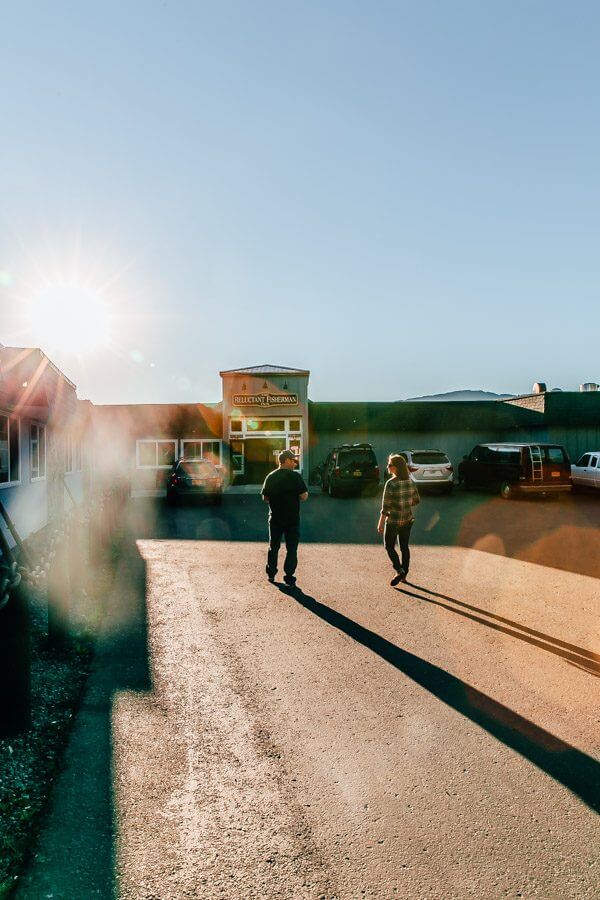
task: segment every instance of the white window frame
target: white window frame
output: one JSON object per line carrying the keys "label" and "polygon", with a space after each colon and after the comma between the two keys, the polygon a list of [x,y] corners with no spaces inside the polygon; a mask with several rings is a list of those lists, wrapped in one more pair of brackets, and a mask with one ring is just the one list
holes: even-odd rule
{"label": "white window frame", "polygon": [[[21,484],[22,467],[21,466],[21,419],[18,417],[12,418],[10,413],[6,411],[0,410],[0,416],[6,417],[8,426],[7,432],[8,436],[8,472],[9,480],[5,482],[0,482],[0,489],[7,488]],[[16,425],[17,431],[17,443],[18,465],[18,479],[10,481],[11,462],[10,455],[10,444],[11,430]]]}
{"label": "white window frame", "polygon": [[204,444],[212,444],[210,445],[218,444],[219,452],[219,461],[218,465],[222,465],[223,452],[222,443],[223,443],[220,439],[214,438],[204,438],[190,437],[181,439],[179,443],[180,445],[180,458],[186,456],[185,449],[186,443],[190,443],[201,444],[201,448],[202,458],[204,455]]}
{"label": "white window frame", "polygon": [[[45,481],[47,474],[47,433],[45,424],[35,421],[30,421],[29,446],[30,444],[30,479],[32,482]],[[38,474],[41,470],[40,435],[43,434],[43,474],[33,475],[33,444],[37,442],[38,462]],[[35,440],[32,435],[32,429],[37,429],[37,435]]]}
{"label": "white window frame", "polygon": [[[157,438],[149,437],[136,440],[136,468],[144,470],[160,470],[171,469],[172,463],[158,465],[158,443],[169,443],[173,445],[174,451],[174,463],[178,458],[177,452],[178,448],[178,443],[177,439],[165,438]],[[155,443],[155,465],[142,465],[140,462],[140,444]]]}
{"label": "white window frame", "polygon": [[[230,439],[237,439],[275,437],[286,437],[290,435],[297,437],[302,436],[303,430],[303,417],[300,415],[286,416],[231,416],[229,419],[229,435]],[[271,419],[284,422],[284,426],[283,430],[273,431],[256,431],[249,427],[248,423],[255,419],[260,419],[263,421]],[[242,427],[241,431],[232,429],[232,421],[241,421]],[[291,429],[290,424],[293,420],[299,423],[299,429]]]}
{"label": "white window frame", "polygon": [[[239,437],[233,437],[233,439],[242,444],[242,450],[241,454],[235,453],[231,450],[232,463],[232,467],[231,472],[232,476],[241,475],[245,475],[245,447],[243,439]],[[233,456],[241,456],[241,468],[236,469],[233,465]]]}
{"label": "white window frame", "polygon": [[[286,448],[290,449],[291,442],[299,442],[298,471],[302,473],[304,460],[303,447],[303,429],[304,417],[298,414],[282,416],[230,416],[229,421],[229,444],[233,441],[241,441],[242,443],[246,440],[272,438],[284,438],[286,442]],[[276,431],[257,431],[248,427],[248,423],[253,419],[260,419],[264,420],[273,419],[284,422],[284,429]],[[243,468],[238,470],[232,468],[232,475],[245,475],[245,453],[243,453]],[[241,422],[242,431],[232,429],[232,421]],[[292,429],[291,422],[297,422],[300,427]]]}

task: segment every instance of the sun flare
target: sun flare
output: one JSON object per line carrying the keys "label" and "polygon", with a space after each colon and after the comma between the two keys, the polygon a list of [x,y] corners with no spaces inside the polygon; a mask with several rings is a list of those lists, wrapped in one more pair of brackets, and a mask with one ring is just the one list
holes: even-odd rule
{"label": "sun flare", "polygon": [[34,293],[29,299],[28,312],[31,330],[40,335],[40,340],[46,348],[80,355],[92,352],[105,346],[109,343],[111,335],[111,313],[108,303],[101,293],[78,285],[57,283],[53,285],[48,285]]}

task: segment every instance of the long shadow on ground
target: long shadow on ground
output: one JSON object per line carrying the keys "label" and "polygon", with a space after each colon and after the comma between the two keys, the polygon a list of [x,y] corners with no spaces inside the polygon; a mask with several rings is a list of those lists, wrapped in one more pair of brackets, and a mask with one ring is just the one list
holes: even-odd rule
{"label": "long shadow on ground", "polygon": [[593,810],[600,811],[600,762],[551,734],[497,701],[437,666],[393,644],[389,641],[296,588],[289,588],[279,585],[279,589],[312,613],[372,651],[450,707],[482,728],[502,743],[514,750],[567,788]]}
{"label": "long shadow on ground", "polygon": [[92,897],[113,900],[119,895],[115,880],[116,832],[114,799],[113,741],[111,723],[114,694],[122,690],[148,691],[151,687],[148,659],[146,601],[146,566],[132,538],[126,536],[116,548],[113,558],[113,583],[108,585],[103,622],[87,691],[70,739],[61,774],[55,783],[46,821],[42,829],[32,862],[20,880],[14,896],[22,900],[47,897],[76,900]]}
{"label": "long shadow on ground", "polygon": [[396,588],[397,592],[421,601],[435,605],[450,612],[537,647],[562,658],[592,675],[600,678],[600,655],[528,627],[509,619],[449,596],[424,587],[406,582],[403,588]]}

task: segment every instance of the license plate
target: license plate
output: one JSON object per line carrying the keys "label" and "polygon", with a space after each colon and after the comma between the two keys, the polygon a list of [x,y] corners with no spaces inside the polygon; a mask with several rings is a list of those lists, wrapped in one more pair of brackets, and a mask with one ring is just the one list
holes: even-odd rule
{"label": "license plate", "polygon": [[560,477],[560,472],[554,471],[551,474],[552,477]]}
{"label": "license plate", "polygon": [[352,472],[354,477],[358,477],[362,476],[362,472],[360,470],[356,470]]}

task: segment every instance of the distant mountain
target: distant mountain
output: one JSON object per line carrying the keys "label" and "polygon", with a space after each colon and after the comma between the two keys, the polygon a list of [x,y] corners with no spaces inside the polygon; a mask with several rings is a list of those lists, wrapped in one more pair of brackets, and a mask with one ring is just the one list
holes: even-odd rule
{"label": "distant mountain", "polygon": [[444,393],[408,398],[409,401],[423,401],[427,402],[448,401],[476,401],[508,399],[516,395],[508,394],[499,394],[492,392],[480,390],[457,390]]}

